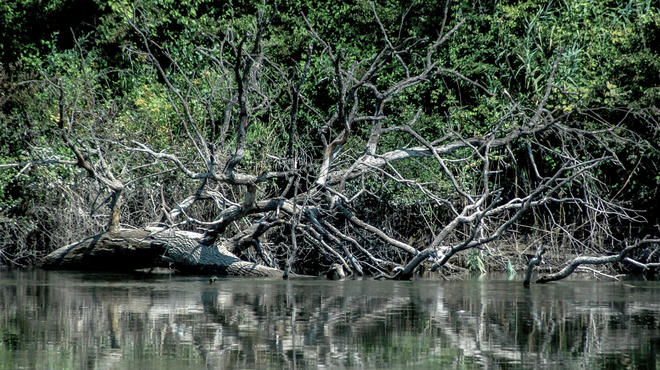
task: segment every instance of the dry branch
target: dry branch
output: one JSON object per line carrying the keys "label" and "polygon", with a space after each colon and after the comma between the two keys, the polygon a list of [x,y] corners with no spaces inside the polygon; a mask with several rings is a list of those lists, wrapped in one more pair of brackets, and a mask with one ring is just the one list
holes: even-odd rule
{"label": "dry branch", "polygon": [[555,273],[543,276],[536,281],[536,283],[545,283],[560,280],[567,277],[574,272],[576,268],[583,264],[595,265],[619,262],[623,260],[629,253],[645,245],[652,243],[660,243],[660,239],[643,239],[625,248],[617,254],[608,256],[583,256],[577,257],[567,263],[567,266]]}

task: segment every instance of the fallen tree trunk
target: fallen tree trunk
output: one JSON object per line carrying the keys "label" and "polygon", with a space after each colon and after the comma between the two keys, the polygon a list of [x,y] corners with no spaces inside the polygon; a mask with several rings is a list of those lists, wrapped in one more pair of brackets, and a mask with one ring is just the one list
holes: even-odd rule
{"label": "fallen tree trunk", "polygon": [[155,228],[151,229],[127,230],[123,229],[111,231],[91,237],[79,242],[62,247],[46,256],[42,264],[42,268],[57,269],[100,270],[122,271],[161,266],[171,266],[184,273],[192,273],[257,277],[282,277],[283,271],[252,262],[244,261],[229,252],[225,245],[226,240],[220,239],[212,246],[201,244],[203,234],[172,229]]}
{"label": "fallen tree trunk", "polygon": [[166,250],[164,243],[149,238],[150,232],[146,230],[114,230],[93,236],[78,242],[60,248],[46,256],[42,262],[41,267],[52,269],[106,270],[122,271],[163,265],[162,257]]}
{"label": "fallen tree trunk", "polygon": [[567,264],[564,268],[557,272],[543,276],[536,281],[536,283],[546,283],[563,279],[572,274],[580,265],[585,264],[595,265],[618,262],[622,261],[626,256],[634,250],[644,245],[651,243],[659,243],[660,239],[643,239],[632,245],[625,248],[616,255],[602,256],[597,257],[593,256],[580,256],[575,258],[569,262]]}

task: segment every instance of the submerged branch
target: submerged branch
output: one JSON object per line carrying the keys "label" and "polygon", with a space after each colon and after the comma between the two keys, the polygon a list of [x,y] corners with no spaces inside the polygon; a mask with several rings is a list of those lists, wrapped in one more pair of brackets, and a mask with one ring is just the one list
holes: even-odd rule
{"label": "submerged branch", "polygon": [[531,282],[531,279],[534,267],[542,263],[542,257],[546,250],[546,246],[541,246],[537,251],[534,256],[529,262],[526,271],[525,278],[523,284],[525,286],[529,286]]}

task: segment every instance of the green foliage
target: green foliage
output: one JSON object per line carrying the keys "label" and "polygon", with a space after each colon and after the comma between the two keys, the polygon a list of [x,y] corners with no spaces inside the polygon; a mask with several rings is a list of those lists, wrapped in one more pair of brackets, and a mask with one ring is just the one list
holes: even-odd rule
{"label": "green foliage", "polygon": [[505,266],[506,272],[508,277],[511,278],[517,273],[514,267],[509,258],[507,258],[507,262]]}
{"label": "green foliage", "polygon": [[487,272],[484,261],[482,251],[478,249],[471,249],[468,253],[466,260],[466,265],[469,271],[473,273],[485,274]]}
{"label": "green foliage", "polygon": [[77,35],[91,31],[94,24],[104,13],[93,0],[51,0],[47,1],[35,0],[3,0],[0,4],[0,64],[8,65],[20,61],[24,62],[32,66],[38,66],[44,57],[55,47],[67,49],[73,47],[72,32]]}

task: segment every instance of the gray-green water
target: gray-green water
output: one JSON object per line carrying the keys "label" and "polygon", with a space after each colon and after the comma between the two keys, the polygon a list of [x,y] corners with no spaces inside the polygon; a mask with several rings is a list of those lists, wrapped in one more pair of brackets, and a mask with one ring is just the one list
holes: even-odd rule
{"label": "gray-green water", "polygon": [[445,282],[433,278],[408,282],[361,280],[330,281],[324,280],[270,280],[222,279],[211,285],[206,278],[159,275],[129,275],[13,270],[0,270],[0,369],[303,369],[318,368],[373,369],[377,368],[414,369],[553,369],[557,368],[620,369],[660,369],[660,283],[636,281],[622,283],[598,281],[570,280],[523,289],[521,282],[496,279]]}

